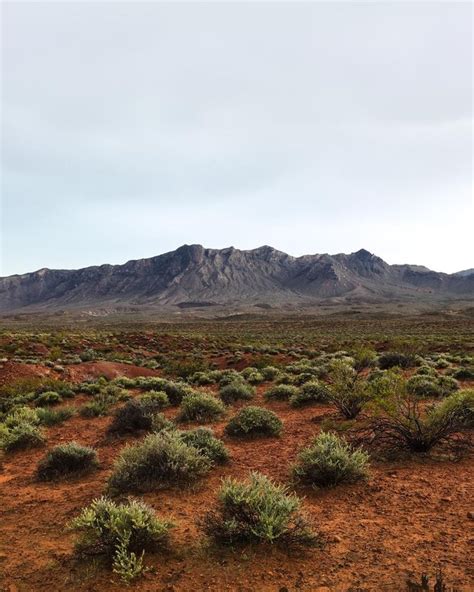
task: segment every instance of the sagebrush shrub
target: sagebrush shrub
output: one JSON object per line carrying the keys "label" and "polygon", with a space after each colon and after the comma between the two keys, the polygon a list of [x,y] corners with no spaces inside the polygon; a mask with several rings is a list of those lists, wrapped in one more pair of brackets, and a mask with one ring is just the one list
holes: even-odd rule
{"label": "sagebrush shrub", "polygon": [[63,400],[60,394],[54,391],[47,391],[38,395],[36,399],[36,405],[39,407],[54,405],[58,404]]}
{"label": "sagebrush shrub", "polygon": [[308,406],[313,404],[327,401],[328,397],[328,390],[325,385],[316,381],[310,381],[301,386],[296,394],[292,395],[289,400],[291,406],[296,408],[301,407]]}
{"label": "sagebrush shrub", "polygon": [[151,431],[153,426],[153,416],[158,413],[162,408],[162,401],[152,398],[139,398],[130,400],[122,407],[117,410],[111,423],[108,429],[108,433],[121,435],[129,433],[135,433],[141,431]]}
{"label": "sagebrush shrub", "polygon": [[379,366],[382,370],[391,368],[395,367],[406,368],[414,366],[415,364],[414,357],[397,352],[387,352],[380,355],[378,361]]}
{"label": "sagebrush shrub", "polygon": [[160,432],[148,435],[142,442],[124,448],[115,462],[113,472],[108,483],[110,491],[116,492],[135,491],[149,491],[155,489],[182,485],[193,482],[208,472],[212,466],[210,459],[201,453],[195,448],[186,444],[175,431],[164,430]]}
{"label": "sagebrush shrub", "polygon": [[239,400],[249,400],[253,398],[255,394],[255,388],[243,382],[235,381],[225,385],[220,388],[219,395],[223,402],[228,405],[233,403]]}
{"label": "sagebrush shrub", "polygon": [[193,393],[183,398],[181,405],[180,411],[177,417],[178,421],[186,421],[209,422],[219,419],[225,412],[225,408],[222,402],[215,397],[214,396],[202,393]]}
{"label": "sagebrush shrub", "polygon": [[313,441],[310,446],[302,450],[298,456],[297,464],[293,467],[293,475],[301,482],[319,487],[331,487],[343,482],[353,482],[365,478],[367,473],[368,454],[360,450],[353,450],[350,445],[335,434],[322,432]]}
{"label": "sagebrush shrub", "polygon": [[432,414],[433,418],[450,418],[462,427],[469,428],[474,428],[474,389],[467,389],[456,392],[447,397],[438,405],[432,410]]}
{"label": "sagebrush shrub", "polygon": [[229,478],[225,479],[218,494],[218,508],[208,512],[203,521],[203,527],[206,534],[222,544],[234,544],[252,542],[278,543],[287,546],[314,544],[317,539],[300,513],[300,500],[296,495],[290,494],[286,486],[276,484],[262,474],[252,473],[247,481],[242,482]]}
{"label": "sagebrush shrub", "polygon": [[151,390],[140,396],[139,395],[138,400],[143,401],[153,401],[153,405],[154,404],[158,410],[158,408],[163,409],[169,406],[170,402],[168,396],[165,391],[159,391]]}
{"label": "sagebrush shrub", "polygon": [[14,410],[7,415],[4,421],[0,426],[0,447],[8,452],[41,446],[45,440],[43,432],[38,425],[40,421],[36,411],[27,407],[21,407]]}
{"label": "sagebrush shrub", "polygon": [[40,481],[49,481],[73,474],[85,473],[92,470],[98,466],[97,453],[93,448],[81,445],[75,442],[59,445],[50,450],[44,458],[39,462],[37,470],[37,476]]}
{"label": "sagebrush shrub", "polygon": [[293,397],[297,397],[299,393],[298,387],[291,385],[284,384],[280,384],[272,387],[266,391],[264,395],[265,399],[270,400],[288,400]]}
{"label": "sagebrush shrub", "polygon": [[203,455],[205,456],[215,463],[220,464],[227,462],[229,458],[229,453],[222,440],[215,437],[213,432],[211,429],[201,427],[194,430],[180,432],[180,437],[186,444],[195,448]]}
{"label": "sagebrush shrub", "polygon": [[413,395],[420,397],[434,397],[441,396],[442,390],[436,377],[423,375],[414,375],[407,380],[407,391]]}
{"label": "sagebrush shrub", "polygon": [[250,437],[267,436],[278,436],[282,429],[282,423],[278,416],[273,412],[267,409],[255,406],[249,406],[242,409],[230,420],[225,429],[226,433],[232,436],[243,437],[252,436]]}
{"label": "sagebrush shrub", "polygon": [[127,582],[133,580],[144,571],[143,556],[145,552],[154,552],[168,545],[169,531],[174,526],[171,522],[159,519],[155,515],[153,509],[142,501],[130,500],[120,505],[105,497],[93,501],[88,507],[84,508],[79,516],[71,522],[70,527],[82,534],[76,543],[76,552],[82,555],[103,555],[111,562],[114,572]]}

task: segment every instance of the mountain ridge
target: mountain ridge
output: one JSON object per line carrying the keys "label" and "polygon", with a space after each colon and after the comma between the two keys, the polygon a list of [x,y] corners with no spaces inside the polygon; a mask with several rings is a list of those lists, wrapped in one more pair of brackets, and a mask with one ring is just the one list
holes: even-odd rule
{"label": "mountain ridge", "polygon": [[174,250],[149,258],[130,260],[123,264],[103,264],[72,270],[42,268],[25,274],[0,277],[0,312],[27,310],[48,310],[104,306],[127,306],[180,309],[204,306],[243,307],[262,305],[273,307],[300,307],[317,306],[324,302],[333,303],[410,301],[471,300],[474,295],[474,274],[463,272],[452,274],[433,271],[418,265],[391,265],[365,249],[350,253],[304,255],[295,257],[266,245],[249,250],[241,250],[234,247],[211,249],[195,244],[186,244]]}

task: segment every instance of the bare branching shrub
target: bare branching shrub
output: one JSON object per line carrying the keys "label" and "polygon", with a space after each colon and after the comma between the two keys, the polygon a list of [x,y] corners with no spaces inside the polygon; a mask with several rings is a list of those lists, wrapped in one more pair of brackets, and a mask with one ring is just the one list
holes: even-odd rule
{"label": "bare branching shrub", "polygon": [[328,399],[339,411],[346,419],[352,419],[358,416],[366,404],[373,397],[371,387],[367,380],[362,377],[361,372],[356,370],[344,362],[338,360],[332,363],[329,374],[330,383],[328,386]]}
{"label": "bare branching shrub", "polygon": [[387,378],[385,389],[392,381],[392,390],[374,404],[374,416],[368,421],[367,425],[359,430],[355,441],[367,446],[376,454],[386,457],[397,457],[404,453],[427,453],[436,447],[442,447],[451,453],[460,454],[469,444],[469,440],[463,432],[466,427],[456,405],[443,405],[429,406],[407,392],[405,383],[402,377],[393,374]]}

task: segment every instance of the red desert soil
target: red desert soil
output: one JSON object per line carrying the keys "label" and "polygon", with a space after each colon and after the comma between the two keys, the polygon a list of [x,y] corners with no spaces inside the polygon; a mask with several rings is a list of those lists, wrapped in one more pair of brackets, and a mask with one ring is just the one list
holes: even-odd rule
{"label": "red desert soil", "polygon": [[79,364],[68,365],[66,371],[66,379],[73,382],[80,382],[93,379],[94,381],[104,375],[109,380],[122,376],[133,378],[140,376],[158,376],[160,372],[146,368],[123,363],[103,361],[87,362]]}
{"label": "red desert soil", "polygon": [[[467,458],[457,463],[425,460],[373,465],[369,482],[335,488],[327,491],[298,490],[305,497],[304,509],[313,526],[327,537],[327,545],[292,556],[278,549],[248,548],[214,551],[207,547],[195,523],[214,503],[221,478],[228,475],[244,479],[251,470],[258,470],[279,481],[288,481],[288,470],[297,453],[318,431],[318,422],[331,411],[323,406],[299,410],[289,409],[286,403],[264,404],[277,412],[285,424],[282,438],[237,442],[224,437],[233,459],[228,466],[216,468],[193,489],[158,491],[142,496],[159,514],[173,519],[177,525],[172,534],[172,550],[167,554],[148,554],[144,560],[151,570],[129,589],[144,591],[222,591],[357,592],[367,591],[390,592],[404,591],[407,575],[434,572],[440,562],[450,585],[463,592],[474,591],[474,570],[472,566],[474,490],[472,458]],[[73,559],[73,535],[64,527],[83,507],[102,494],[114,460],[127,440],[109,441],[103,436],[111,417],[90,420],[74,417],[62,425],[48,429],[48,447],[72,440],[97,447],[102,469],[89,476],[56,484],[35,483],[34,468],[46,449],[25,451],[5,457],[0,475],[1,539],[0,562],[3,572],[2,589],[9,592],[54,591],[116,591],[126,589],[111,572],[90,562],[79,563]],[[217,434],[222,435],[225,422],[213,425]],[[256,403],[263,404],[261,386]],[[176,413],[175,409],[167,413],[170,417]]]}
{"label": "red desert soil", "polygon": [[0,364],[0,386],[19,379],[31,378],[35,378],[53,375],[53,376],[57,377],[57,373],[51,371],[51,369],[39,364],[30,364],[8,361]]}

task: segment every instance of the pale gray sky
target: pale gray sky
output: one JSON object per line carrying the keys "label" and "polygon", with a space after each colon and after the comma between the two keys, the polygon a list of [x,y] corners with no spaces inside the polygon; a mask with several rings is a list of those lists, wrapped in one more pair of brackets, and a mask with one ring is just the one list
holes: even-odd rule
{"label": "pale gray sky", "polygon": [[234,3],[46,2],[2,4],[2,275],[27,272],[43,267],[68,268],[153,256],[187,243],[248,248],[268,244],[294,255],[323,252],[351,252],[365,247],[391,263],[418,263],[447,273],[474,266],[472,175],[472,3],[444,2],[400,2]]}

